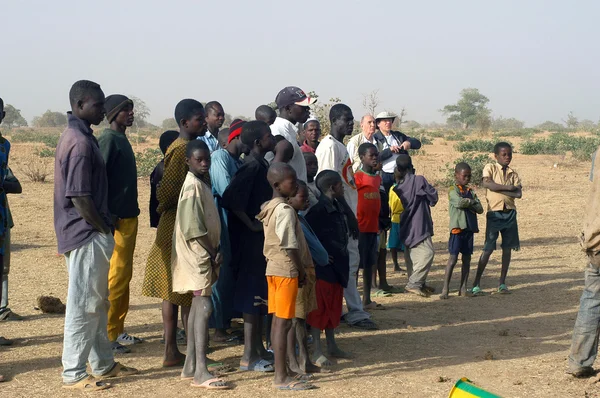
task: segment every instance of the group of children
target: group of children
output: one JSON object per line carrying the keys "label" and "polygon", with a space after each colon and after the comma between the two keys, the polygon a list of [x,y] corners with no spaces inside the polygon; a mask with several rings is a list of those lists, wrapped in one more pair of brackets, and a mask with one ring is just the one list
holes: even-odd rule
{"label": "group of children", "polygon": [[[353,226],[347,214],[343,177],[335,170],[319,170],[317,157],[310,151],[304,153],[307,181],[300,180],[290,163],[291,156],[278,156],[277,142],[266,121],[236,122],[218,136],[222,148],[212,153],[204,141],[195,138],[203,134],[202,122],[193,122],[204,118],[202,106],[197,101],[185,100],[177,112],[183,158],[166,160],[163,180],[157,194],[159,203],[165,184],[178,193],[173,219],[170,281],[172,294],[191,298],[191,309],[184,325],[187,330],[187,356],[165,366],[183,364],[182,379],[192,380],[192,386],[210,389],[231,388],[220,376],[228,367],[207,358],[208,330],[214,303],[216,312],[223,306],[222,300],[230,306],[226,320],[239,313],[244,319],[244,350],[240,363],[240,370],[274,372],[274,387],[285,390],[303,390],[315,388],[310,382],[313,373],[325,370],[331,359],[351,357],[337,346],[334,330],[340,325],[344,292],[351,280],[349,244]],[[435,290],[425,283],[434,258],[433,225],[430,208],[438,202],[437,190],[422,176],[415,174],[410,155],[400,154],[396,159],[395,182],[389,193],[389,203],[382,204],[379,152],[374,144],[364,143],[357,148],[361,166],[353,175],[357,193],[358,248],[363,276],[363,308],[370,310],[381,306],[370,300],[373,270],[376,265],[381,231],[387,227],[381,220],[382,206],[391,216],[390,247],[403,251],[409,276],[405,291],[427,297]],[[508,293],[505,281],[511,250],[519,247],[514,199],[521,196],[519,176],[509,167],[513,150],[508,143],[498,143],[494,150],[497,163],[486,166],[483,180],[488,202],[486,240],[471,295],[481,295],[480,279],[500,232],[503,237],[503,265],[499,293]],[[450,278],[458,257],[462,253],[462,271],[459,295],[467,295],[466,287],[477,224],[477,214],[484,212],[481,203],[470,187],[471,169],[467,163],[458,163],[455,170],[456,183],[449,191],[450,221],[449,258],[441,298],[448,298]],[[220,284],[224,272],[227,276],[231,301],[225,300],[226,290],[222,289],[218,303],[211,297]],[[175,187],[174,180],[168,181],[169,169],[188,170]],[[268,313],[273,319],[267,327],[268,352],[262,342],[263,322]],[[309,330],[313,340],[314,356],[310,358],[307,344]],[[269,152],[276,152],[270,165],[265,158]],[[321,345],[320,335],[325,331],[326,349]],[[159,230],[165,214],[160,215]]]}

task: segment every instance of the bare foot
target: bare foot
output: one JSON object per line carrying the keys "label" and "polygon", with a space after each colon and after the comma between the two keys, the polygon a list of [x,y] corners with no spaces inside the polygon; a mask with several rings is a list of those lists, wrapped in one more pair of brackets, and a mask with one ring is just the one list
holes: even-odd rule
{"label": "bare foot", "polygon": [[447,299],[449,298],[448,293],[447,291],[443,290],[440,295],[439,298],[443,300]]}
{"label": "bare foot", "polygon": [[319,366],[323,368],[324,367],[330,367],[333,365],[331,361],[328,358],[321,354],[314,362]]}
{"label": "bare foot", "polygon": [[328,355],[332,357],[337,358],[346,359],[353,358],[353,354],[345,352],[336,347],[332,349],[328,349]]}
{"label": "bare foot", "polygon": [[305,373],[309,374],[312,373],[320,373],[322,369],[321,367],[315,365],[315,364],[310,363],[306,365],[306,369]]}
{"label": "bare foot", "polygon": [[466,297],[468,296],[468,292],[466,287],[462,288],[458,291],[458,296]]}

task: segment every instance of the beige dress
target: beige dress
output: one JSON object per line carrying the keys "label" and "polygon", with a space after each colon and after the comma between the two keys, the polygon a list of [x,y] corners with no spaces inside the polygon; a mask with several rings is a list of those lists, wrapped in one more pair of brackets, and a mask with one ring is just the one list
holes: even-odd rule
{"label": "beige dress", "polygon": [[211,287],[218,279],[218,269],[211,260],[210,254],[200,242],[198,238],[205,237],[212,248],[216,252],[219,246],[221,229],[219,214],[214,201],[211,188],[192,173],[188,172],[179,197],[173,235],[173,246],[175,250],[171,252],[172,286],[173,292],[182,293],[201,291],[201,296],[209,296],[213,293]]}

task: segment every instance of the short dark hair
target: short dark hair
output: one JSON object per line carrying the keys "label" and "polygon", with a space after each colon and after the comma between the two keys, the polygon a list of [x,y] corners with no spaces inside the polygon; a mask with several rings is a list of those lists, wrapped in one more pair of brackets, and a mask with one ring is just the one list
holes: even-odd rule
{"label": "short dark hair", "polygon": [[407,154],[399,154],[397,158],[396,159],[396,167],[397,167],[399,171],[411,171],[413,168],[411,157]]}
{"label": "short dark hair", "polygon": [[220,147],[223,148],[228,142],[230,132],[230,128],[225,128],[221,130],[220,129],[217,135],[217,139]]}
{"label": "short dark hair", "polygon": [[302,152],[303,156],[306,162],[307,158],[313,158],[318,161],[318,160],[315,153],[311,152]]}
{"label": "short dark hair", "polygon": [[204,108],[200,102],[196,100],[192,99],[182,99],[176,106],[174,114],[175,119],[181,128],[181,120],[190,120],[191,118],[199,113],[204,111]]}
{"label": "short dark hair", "polygon": [[330,170],[323,170],[317,175],[315,183],[318,189],[324,194],[329,188],[338,183],[342,181],[341,177],[336,171]]}
{"label": "short dark hair", "polygon": [[217,101],[208,101],[204,107],[206,113],[208,113],[210,109],[211,110],[217,110],[217,107],[219,107],[222,109],[223,109],[222,105]]}
{"label": "short dark hair", "polygon": [[265,121],[263,120],[268,120],[273,117],[277,115],[275,110],[269,106],[267,105],[260,105],[255,111],[255,119]]}
{"label": "short dark hair", "polygon": [[186,146],[185,157],[190,158],[196,150],[205,150],[210,152],[210,151],[207,145],[204,141],[196,139],[192,139],[194,140],[189,141]]}
{"label": "short dark hair", "polygon": [[366,154],[369,149],[373,149],[377,151],[377,147],[374,144],[366,142],[368,143],[366,143],[361,144],[358,148],[358,153],[359,157],[362,156],[366,155]]}
{"label": "short dark hair", "polygon": [[4,106],[4,102],[2,98],[0,96],[0,110],[3,110]]}
{"label": "short dark hair", "polygon": [[332,122],[340,118],[344,113],[349,112],[351,113],[351,108],[344,104],[339,103],[334,105],[333,105],[331,109],[330,108],[329,116],[330,122]]}
{"label": "short dark hair", "polygon": [[464,170],[471,170],[471,168],[469,164],[465,162],[461,162],[455,165],[455,173],[458,173]]}
{"label": "short dark hair", "polygon": [[265,129],[270,130],[268,124],[262,121],[250,121],[243,125],[241,134],[240,138],[243,144],[247,145],[248,147],[253,148],[256,141],[261,139],[264,133]]}
{"label": "short dark hair", "polygon": [[268,170],[267,178],[271,186],[273,186],[277,183],[283,181],[287,177],[292,174],[296,175],[295,170],[289,164],[281,162],[272,162]]}
{"label": "short dark hair", "polygon": [[498,155],[501,149],[505,148],[506,149],[510,149],[512,152],[512,146],[507,142],[499,142],[495,144],[494,149],[494,154]]}
{"label": "short dark hair", "polygon": [[101,90],[100,85],[94,82],[87,80],[79,80],[73,84],[69,92],[69,99],[71,105],[75,104],[79,101],[83,101],[91,95],[96,91]]}
{"label": "short dark hair", "polygon": [[173,130],[170,130],[166,131],[162,134],[161,135],[159,139],[159,147],[163,154],[163,155],[167,153],[166,152],[168,148],[179,136],[179,132]]}

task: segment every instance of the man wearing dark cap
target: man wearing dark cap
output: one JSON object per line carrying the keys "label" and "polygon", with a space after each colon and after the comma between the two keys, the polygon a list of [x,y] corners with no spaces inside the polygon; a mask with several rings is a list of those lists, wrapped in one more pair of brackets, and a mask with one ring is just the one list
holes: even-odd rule
{"label": "man wearing dark cap", "polygon": [[297,178],[305,182],[307,181],[307,174],[306,167],[303,155],[297,140],[298,129],[296,125],[307,121],[310,115],[310,110],[309,106],[315,103],[317,100],[306,95],[304,91],[297,87],[290,86],[283,89],[279,92],[275,100],[279,112],[279,116],[271,126],[271,131],[274,136],[281,135],[293,146],[294,152],[293,157],[288,163],[296,172]]}
{"label": "man wearing dark cap", "polygon": [[134,120],[133,103],[130,99],[123,95],[116,94],[108,96],[105,103],[106,115],[110,128],[104,130],[98,139],[100,150],[105,161],[108,181],[108,207],[113,219],[115,227],[114,237],[115,241],[115,247],[110,261],[109,282],[108,336],[115,354],[126,353],[130,352],[128,345],[142,343],[141,339],[127,334],[124,330],[124,323],[129,307],[129,285],[133,271],[133,256],[137,238],[139,207],[138,208],[137,175],[135,156],[131,145],[125,133],[127,128],[132,126]]}

